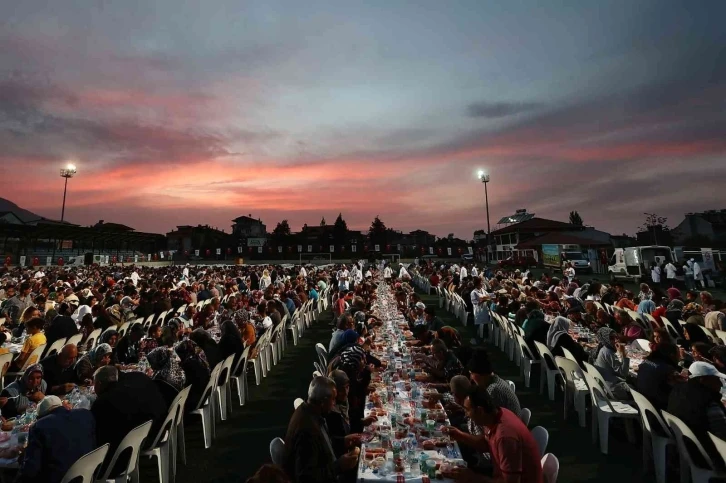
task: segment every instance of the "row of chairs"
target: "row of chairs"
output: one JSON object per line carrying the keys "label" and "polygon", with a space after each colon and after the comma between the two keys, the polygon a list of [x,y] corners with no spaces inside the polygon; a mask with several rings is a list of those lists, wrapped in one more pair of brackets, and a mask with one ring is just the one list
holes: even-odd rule
{"label": "row of chairs", "polygon": [[[186,465],[186,455],[184,431],[184,409],[191,386],[187,386],[173,401],[166,419],[151,444],[145,447],[144,442],[148,439],[151,426],[151,421],[137,427],[126,436],[108,464],[106,474],[100,477],[96,476],[101,465],[108,456],[108,445],[103,446],[86,455],[73,465],[61,483],[67,483],[80,477],[84,483],[107,481],[108,480],[139,482],[138,463],[140,456],[156,457],[160,483],[173,483],[176,475],[177,459]],[[248,392],[247,373],[252,363],[257,385],[280,360],[287,347],[286,338],[287,316],[274,330],[266,332],[256,343],[257,357],[250,357],[251,347],[246,348],[235,364],[235,355],[231,355],[212,369],[210,379],[198,402],[189,414],[198,415],[201,419],[205,448],[210,448],[216,435],[216,423],[227,420],[232,410],[232,392],[236,386],[240,406],[244,406]],[[316,304],[310,303],[305,305],[293,315],[291,325],[301,324],[308,327],[319,314],[318,310],[328,307],[330,303]],[[123,450],[131,453],[128,466],[121,475],[110,474]],[[127,327],[143,321],[137,320],[129,323]]]}

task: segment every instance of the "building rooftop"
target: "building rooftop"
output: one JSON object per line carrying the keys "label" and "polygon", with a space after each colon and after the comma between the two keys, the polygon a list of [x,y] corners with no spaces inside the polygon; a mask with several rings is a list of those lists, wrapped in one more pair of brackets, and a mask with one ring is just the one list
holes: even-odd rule
{"label": "building rooftop", "polygon": [[525,220],[494,231],[490,234],[495,235],[500,235],[518,232],[542,232],[556,230],[580,230],[582,227],[568,223],[535,217]]}

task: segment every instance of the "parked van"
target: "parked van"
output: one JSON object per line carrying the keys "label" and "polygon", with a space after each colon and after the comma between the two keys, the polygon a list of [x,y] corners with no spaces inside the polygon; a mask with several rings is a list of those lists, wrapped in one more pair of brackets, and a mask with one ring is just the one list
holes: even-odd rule
{"label": "parked van", "polygon": [[643,246],[639,247],[617,248],[610,260],[608,271],[611,281],[622,280],[626,280],[639,283],[643,280],[650,280],[651,268],[653,263],[660,265],[666,264],[675,260],[674,255],[670,247],[664,246]]}

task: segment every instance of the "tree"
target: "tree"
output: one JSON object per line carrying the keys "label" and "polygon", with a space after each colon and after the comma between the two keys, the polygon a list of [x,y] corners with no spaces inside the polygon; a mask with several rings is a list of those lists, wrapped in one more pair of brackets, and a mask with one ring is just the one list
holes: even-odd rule
{"label": "tree", "polygon": [[569,220],[570,224],[571,224],[579,226],[583,226],[583,221],[578,211],[571,211],[569,215]]}
{"label": "tree", "polygon": [[371,225],[369,231],[369,238],[372,243],[380,245],[385,244],[386,234],[386,227],[384,223],[380,220],[379,216],[376,216]]}
{"label": "tree", "polygon": [[291,230],[287,218],[278,223],[272,233],[273,235],[281,237],[288,236],[291,234]]}
{"label": "tree", "polygon": [[321,220],[320,225],[321,227],[326,226],[326,222],[324,216]]}
{"label": "tree", "polygon": [[348,234],[348,229],[347,224],[343,218],[340,212],[334,223],[333,228],[333,234],[336,245],[342,245],[346,243]]}
{"label": "tree", "polygon": [[669,227],[667,224],[667,217],[662,217],[654,213],[643,213],[646,217],[645,221],[640,228],[642,230],[636,234],[639,243],[645,243],[646,241],[651,244],[656,245],[660,243],[670,245],[672,242],[672,235]]}

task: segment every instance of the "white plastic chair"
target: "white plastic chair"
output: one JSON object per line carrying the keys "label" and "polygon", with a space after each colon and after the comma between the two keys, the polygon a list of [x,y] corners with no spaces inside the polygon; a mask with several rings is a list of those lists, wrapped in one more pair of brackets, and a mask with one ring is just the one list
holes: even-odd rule
{"label": "white plastic chair", "polygon": [[59,352],[66,343],[66,338],[62,338],[57,340],[49,347],[47,353],[43,356],[46,357],[50,356]]}
{"label": "white plastic chair", "polygon": [[78,346],[81,342],[83,337],[83,333],[78,333],[68,338],[68,339],[65,344],[72,344],[76,346]]}
{"label": "white plastic chair", "polygon": [[283,438],[277,437],[271,441],[270,446],[270,455],[272,460],[275,465],[282,466],[284,461],[285,444]]}
{"label": "white plastic chair", "polygon": [[516,386],[514,382],[510,380],[505,381],[508,383],[512,390],[512,392],[515,392],[516,394]]}
{"label": "white plastic chair", "polygon": [[101,329],[96,329],[90,333],[87,338],[86,342],[86,346],[89,350],[95,347],[97,340],[100,336],[102,331]]}
{"label": "white plastic chair", "polygon": [[312,375],[313,378],[318,377],[322,377],[322,375],[319,371],[315,370]]}
{"label": "white plastic chair", "polygon": [[238,398],[241,406],[245,405],[248,388],[247,375],[248,357],[250,350],[250,346],[246,347],[239,360],[236,366],[232,371],[230,377],[230,381],[234,381],[237,389]]}
{"label": "white plastic chair", "polygon": [[555,360],[563,379],[564,403],[564,419],[567,419],[569,406],[573,403],[578,416],[580,427],[586,427],[586,403],[589,393],[589,389],[584,379],[580,366],[574,361],[563,357],[557,356]]}
{"label": "white plastic chair", "polygon": [[528,426],[531,418],[531,410],[527,408],[522,408],[519,415],[520,418],[525,425],[526,426]]}
{"label": "white plastic chair", "polygon": [[726,331],[720,330],[715,330],[716,336],[720,339],[722,344],[726,344]]}
{"label": "white plastic chair", "polygon": [[24,363],[20,371],[16,372],[8,372],[4,375],[7,377],[17,377],[22,376],[26,369],[32,365],[39,363],[42,355],[46,347],[46,344],[42,344],[32,351]]}
{"label": "white plastic chair", "polygon": [[215,387],[219,374],[221,370],[222,364],[220,363],[212,370],[209,381],[202,394],[196,408],[189,413],[201,416],[205,448],[206,449],[210,448],[215,434]]}
{"label": "white plastic chair", "polygon": [[178,396],[179,400],[179,403],[177,407],[176,422],[173,434],[174,439],[173,444],[174,449],[172,454],[173,458],[172,465],[174,478],[176,475],[177,451],[181,451],[181,461],[185,466],[187,462],[186,455],[185,432],[184,427],[184,415],[187,399],[192,387],[190,385],[181,390]]}
{"label": "white plastic chair", "polygon": [[159,476],[159,483],[167,483],[174,480],[175,472],[174,464],[175,441],[174,434],[177,424],[177,416],[179,411],[183,411],[183,407],[179,407],[184,395],[184,391],[180,391],[171,404],[167,416],[161,426],[152,443],[148,445],[148,449],[142,450],[141,454],[150,458],[156,457],[157,461]]}
{"label": "white plastic chair", "polygon": [[726,441],[725,441],[709,432],[708,433],[709,437],[713,442],[723,461],[726,462]]}
{"label": "white plastic chair", "polygon": [[[99,470],[109,449],[109,444],[107,443],[83,456],[74,463],[67,471],[60,483],[69,483],[74,480],[78,483],[93,483],[96,474]],[[80,482],[75,479],[80,478]]]}
{"label": "white plastic chair", "polygon": [[[130,479],[132,483],[139,483],[139,458],[141,446],[146,437],[147,437],[152,425],[152,421],[149,421],[131,430],[123,439],[120,443],[107,466],[105,473],[102,477],[97,479],[97,483],[112,481],[119,483],[124,483]],[[131,449],[127,468],[119,474],[112,474],[118,459],[127,449]]]}
{"label": "white plastic chair", "polygon": [[293,405],[295,410],[302,404],[304,403],[304,400],[301,398],[296,398],[294,401]]}
{"label": "white plastic chair", "polygon": [[533,355],[523,337],[517,333],[515,336],[520,347],[521,361],[521,372],[525,380],[525,385],[528,389],[530,387],[530,383],[532,366],[533,366],[542,362]]}
{"label": "white plastic chair", "polygon": [[217,400],[219,407],[219,416],[222,421],[228,420],[228,412],[231,412],[231,401],[230,378],[235,356],[233,353],[220,363],[222,366],[218,376],[216,387]]}
{"label": "white plastic chair", "polygon": [[541,426],[537,426],[531,430],[532,434],[534,438],[537,443],[541,457],[544,457],[549,440],[549,436],[548,432],[545,428]]}
{"label": "white plastic chair", "polygon": [[595,442],[599,432],[600,446],[601,452],[608,455],[609,427],[610,418],[621,418],[625,419],[626,428],[630,442],[634,442],[634,435],[631,423],[632,419],[639,418],[639,411],[629,404],[621,401],[611,400],[605,388],[601,387],[597,379],[592,376],[589,372],[583,372],[590,391],[592,404],[592,434],[593,442]]}
{"label": "white plastic chair", "polygon": [[315,347],[319,360],[321,367],[327,367],[328,361],[327,362],[328,354],[328,353],[324,346],[320,343],[317,343]]}
{"label": "white plastic chair", "polygon": [[[648,466],[652,457],[655,473],[657,483],[666,483],[666,463],[667,445],[676,443],[667,425],[660,415],[659,411],[654,407],[650,401],[641,394],[631,389],[631,393],[639,410],[643,429],[643,461],[644,467]],[[649,414],[658,425],[654,429],[651,425],[651,420],[648,416]]]}
{"label": "white plastic chair", "polygon": [[560,377],[560,372],[553,355],[545,345],[539,342],[535,341],[535,345],[540,355],[541,362],[540,365],[540,393],[543,393],[545,382],[547,383],[549,400],[554,401],[555,397],[555,389],[558,375]]}
{"label": "white plastic chair", "polygon": [[559,468],[560,464],[556,456],[552,453],[548,453],[542,457],[541,462],[543,475],[545,483],[556,483],[558,478]]}
{"label": "white plastic chair", "polygon": [[648,352],[650,352],[650,343],[648,340],[644,339],[636,339],[633,343],[636,347],[643,351]]}
{"label": "white plastic chair", "polygon": [[[664,410],[662,414],[665,421],[674,434],[680,459],[681,475],[681,483],[689,481],[689,472],[692,483],[708,483],[711,478],[716,476],[720,476],[716,470],[712,460],[695,435],[682,420]],[[702,468],[696,464],[689,448],[693,448],[700,453],[707,466]],[[688,439],[690,444],[685,444]]]}
{"label": "white plastic chair", "polygon": [[11,364],[14,357],[13,353],[8,352],[8,353],[0,355],[0,390],[4,389],[5,383],[4,379]]}

